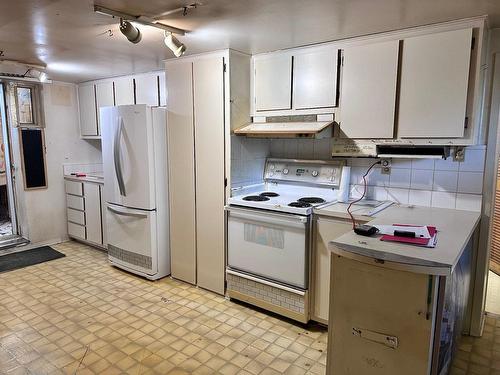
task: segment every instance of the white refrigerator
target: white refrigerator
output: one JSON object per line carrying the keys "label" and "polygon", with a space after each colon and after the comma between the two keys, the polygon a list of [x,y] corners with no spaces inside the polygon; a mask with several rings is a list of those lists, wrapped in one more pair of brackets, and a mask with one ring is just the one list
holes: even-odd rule
{"label": "white refrigerator", "polygon": [[153,280],[169,275],[170,269],[167,152],[167,128],[165,108],[142,105],[124,105],[126,106],[105,107],[100,109],[100,120],[102,135],[102,149],[104,169],[104,198],[106,202],[106,223],[109,261],[115,266]]}

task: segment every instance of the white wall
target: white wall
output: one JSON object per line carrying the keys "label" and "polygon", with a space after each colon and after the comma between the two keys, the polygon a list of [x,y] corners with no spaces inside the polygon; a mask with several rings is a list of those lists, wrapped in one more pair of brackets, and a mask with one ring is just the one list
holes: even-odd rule
{"label": "white wall", "polygon": [[12,130],[12,142],[15,165],[19,167],[16,171],[16,191],[18,206],[18,216],[22,234],[33,243],[39,243],[63,240],[67,238],[65,195],[63,177],[63,163],[101,163],[100,141],[85,141],[80,139],[78,105],[76,85],[63,83],[44,84],[42,93],[45,116],[45,127],[46,159],[48,188],[39,190],[25,191],[20,160],[19,143],[17,129]]}

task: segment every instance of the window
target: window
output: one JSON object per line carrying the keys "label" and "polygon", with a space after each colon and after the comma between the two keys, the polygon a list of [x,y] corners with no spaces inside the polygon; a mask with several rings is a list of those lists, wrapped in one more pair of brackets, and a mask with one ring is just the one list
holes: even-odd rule
{"label": "window", "polygon": [[34,125],[33,105],[32,96],[32,89],[28,87],[16,87],[16,95],[18,111],[18,122],[23,125],[27,124]]}

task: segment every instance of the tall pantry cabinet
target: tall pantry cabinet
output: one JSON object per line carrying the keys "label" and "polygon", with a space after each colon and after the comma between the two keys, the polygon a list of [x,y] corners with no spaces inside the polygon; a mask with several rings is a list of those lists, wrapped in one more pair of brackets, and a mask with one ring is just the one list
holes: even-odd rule
{"label": "tall pantry cabinet", "polygon": [[228,184],[230,155],[229,144],[231,130],[249,121],[249,96],[250,56],[228,50],[220,52],[187,57],[166,62],[167,111],[169,162],[169,174],[171,257],[172,276],[218,293],[223,294],[225,290],[225,232],[224,207],[229,191]]}

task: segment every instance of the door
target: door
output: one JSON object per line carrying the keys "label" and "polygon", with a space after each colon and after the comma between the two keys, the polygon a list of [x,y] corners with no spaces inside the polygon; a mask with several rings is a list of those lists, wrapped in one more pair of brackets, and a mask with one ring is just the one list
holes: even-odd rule
{"label": "door", "polygon": [[274,54],[268,56],[258,57],[254,59],[254,79],[255,111],[285,110],[291,109],[292,79],[292,56],[288,54]]}
{"label": "door", "polygon": [[331,47],[318,49],[305,53],[298,54],[293,57],[293,109],[299,109],[325,108],[336,106],[337,92],[337,71],[338,49]]}
{"label": "door", "polygon": [[105,82],[100,82],[95,85],[96,93],[96,100],[98,120],[98,134],[101,135],[101,125],[99,121],[100,111],[101,108],[109,106],[115,106],[114,100],[113,83],[112,81],[107,81]]}
{"label": "door", "polygon": [[224,61],[222,57],[205,58],[194,61],[193,68],[194,111],[195,125],[195,136],[196,204],[196,237],[197,259],[197,284],[202,287],[223,294],[224,292],[224,235],[225,173],[224,100]]}
{"label": "door", "polygon": [[399,40],[380,43],[374,43],[343,49],[343,60],[340,105],[340,123],[341,137],[352,138],[393,138],[394,134],[397,77],[399,44]]}
{"label": "door", "polygon": [[315,226],[315,242],[313,255],[312,274],[312,319],[320,322],[324,324],[328,323],[330,285],[330,256],[331,252],[328,249],[328,243],[341,235],[346,233],[352,230],[352,225],[349,221],[343,220],[336,220],[319,217],[316,221]]}
{"label": "door", "polygon": [[472,39],[472,29],[464,29],[409,38],[404,40],[403,45],[401,64],[400,93],[398,115],[398,136],[403,138],[408,137],[436,138],[443,137],[463,137],[464,133]]}
{"label": "door", "polygon": [[78,86],[79,107],[80,117],[80,132],[82,137],[89,136],[98,136],[97,120],[97,116],[95,88],[94,84],[85,84]]}
{"label": "door", "polygon": [[134,89],[134,83],[133,78],[129,76],[117,78],[114,81],[115,103],[116,106],[123,105],[131,105],[135,104]]}
{"label": "door", "polygon": [[102,141],[106,200],[109,203],[117,204],[132,208],[148,210],[155,209],[154,150],[151,111],[146,105],[134,105],[130,106],[110,107],[102,109],[103,129]]}
{"label": "door", "polygon": [[228,215],[228,267],[272,280],[281,283],[303,289],[307,289],[307,275],[308,239],[306,235],[306,230],[309,224],[306,216],[274,214],[266,211],[250,210],[245,210],[230,208]]}
{"label": "door", "polygon": [[157,259],[156,212],[131,209],[116,205],[108,204],[106,214],[108,245],[108,257],[114,262],[128,268],[151,275],[155,274],[158,270]]}
{"label": "door", "polygon": [[159,99],[158,78],[157,74],[143,74],[141,75],[135,76],[134,81],[135,81],[136,99],[136,104],[147,104],[153,106],[159,106]]}
{"label": "door", "polygon": [[91,242],[101,245],[102,243],[101,211],[101,206],[99,189],[99,185],[94,183],[84,183],[85,212],[86,234],[86,239]]}
{"label": "door", "polygon": [[192,62],[179,61],[166,64],[166,72],[167,78],[166,83],[169,95],[167,103],[167,118],[169,174],[170,230],[171,262],[171,272],[173,277],[193,284],[196,284],[196,242],[195,219],[194,132],[192,77]]}

